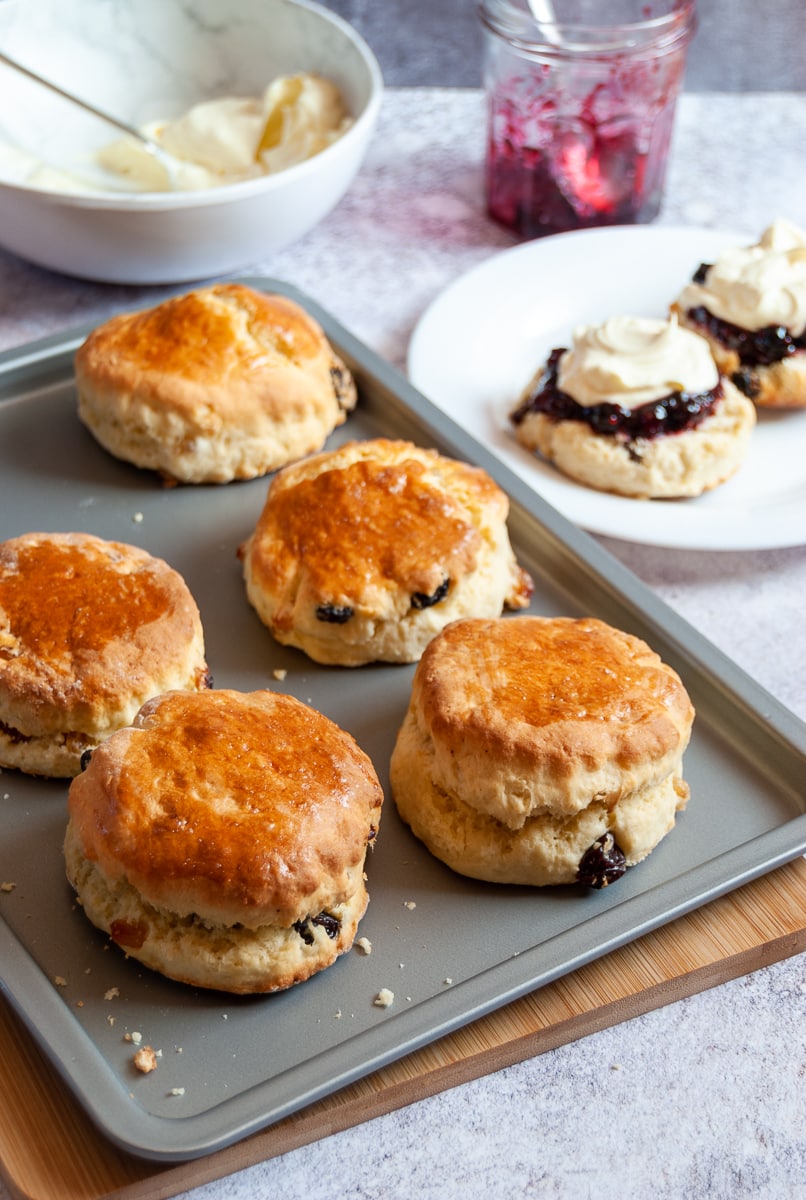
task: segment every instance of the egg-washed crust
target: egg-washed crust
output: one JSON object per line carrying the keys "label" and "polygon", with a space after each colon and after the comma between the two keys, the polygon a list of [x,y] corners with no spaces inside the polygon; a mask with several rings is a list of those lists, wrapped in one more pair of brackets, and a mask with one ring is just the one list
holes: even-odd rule
{"label": "egg-washed crust", "polygon": [[464,615],[490,616],[528,604],[533,581],[517,563],[506,531],[510,500],[485,471],[405,441],[379,438],[352,442],[283,469],[274,477],[254,532],[240,548],[248,599],[278,641],[300,648],[318,662],[353,666],[372,661],[415,662],[432,636],[448,622]]}
{"label": "egg-washed crust", "polygon": [[611,808],[626,793],[660,782],[676,768],[689,739],[695,712],[680,678],[644,641],[593,618],[554,618],[519,616],[494,620],[464,620],[449,626],[426,650],[414,676],[410,708],[419,728],[434,746],[434,782],[440,788],[460,795],[466,804],[515,830],[530,816],[546,812],[566,819],[589,805],[594,797]]}
{"label": "egg-washed crust", "polygon": [[105,449],[117,457],[161,474],[166,480],[188,483],[222,483],[261,476],[320,448],[334,428],[342,424],[357,401],[353,376],[333,349],[318,322],[295,301],[236,283],[221,283],[191,291],[145,310],[117,315],[95,329],[78,349],[75,362],[79,417]]}
{"label": "egg-washed crust", "polygon": [[169,689],[203,690],[210,684],[199,609],[182,576],[164,561],[137,547],[83,533],[31,533],[0,542],[0,765],[42,775],[71,776],[78,772],[81,754],[130,721],[147,698]]}
{"label": "egg-washed crust", "polygon": [[218,924],[287,925],[352,896],[362,872],[366,848],[378,827],[383,794],[370,760],[351,737],[321,713],[290,696],[267,690],[244,694],[227,688],[199,693],[169,693],[146,703],[130,727],[117,733],[94,752],[87,767],[71,784],[68,807],[85,853],[111,881],[125,879],[153,906]]}
{"label": "egg-washed crust", "polygon": [[682,777],[682,757],[690,736],[695,711],[679,677],[645,642],[598,620],[517,616],[495,620],[462,620],[450,625],[430,643],[415,671],[409,706],[396,740],[390,767],[391,792],[399,813],[436,856],[460,873],[494,882],[544,885],[575,882],[584,854],[604,834],[614,835],[628,866],[643,859],[674,825],[674,814],[686,804],[690,790]]}
{"label": "egg-washed crust", "polygon": [[351,737],[322,714],[290,696],[270,691],[211,690],[205,693],[170,693],[146,703],[131,727],[116,734],[94,752],[84,772],[71,783],[65,850],[68,876],[90,920],[108,933],[129,955],[180,981],[233,991],[265,991],[287,986],[328,965],[349,946],[367,903],[364,875],[365,855],[379,828],[383,793],[370,760]]}
{"label": "egg-washed crust", "polygon": [[800,350],[776,362],[746,366],[742,363],[738,352],[719,341],[708,328],[693,321],[687,312],[676,303],[671,306],[671,311],[676,314],[680,325],[693,331],[707,340],[720,373],[730,379],[758,408],[788,409],[798,409],[806,407],[806,351]]}

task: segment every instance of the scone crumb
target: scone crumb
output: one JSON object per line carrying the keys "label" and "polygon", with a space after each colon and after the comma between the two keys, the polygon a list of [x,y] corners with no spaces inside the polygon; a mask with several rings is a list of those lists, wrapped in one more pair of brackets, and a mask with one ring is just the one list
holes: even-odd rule
{"label": "scone crumb", "polygon": [[286,679],[288,672],[286,668],[275,668],[272,673],[275,680],[282,681]]}
{"label": "scone crumb", "polygon": [[452,977],[446,977],[443,981],[443,982],[446,986],[450,986],[454,983]]}
{"label": "scone crumb", "polygon": [[76,1001],[76,1007],[79,1008],[83,1008],[86,1002],[82,999],[80,999]]}
{"label": "scone crumb", "polygon": [[185,1087],[174,1087],[169,1090],[168,1095],[172,1097],[179,1097],[185,1095]]}
{"label": "scone crumb", "polygon": [[67,981],[64,977],[60,975],[56,975],[54,978],[54,984],[58,987],[67,987]]}
{"label": "scone crumb", "polygon": [[16,883],[9,881],[3,881],[0,885],[0,891],[8,893],[12,892],[16,887]]}
{"label": "scone crumb", "polygon": [[374,1006],[385,1008],[390,1007],[394,1001],[394,992],[387,988],[382,988],[377,994],[373,1001]]}
{"label": "scone crumb", "polygon": [[104,1000],[108,1001],[115,998],[119,997],[120,993],[118,987],[112,987],[107,990],[104,994]]}
{"label": "scone crumb", "polygon": [[134,523],[138,524],[143,522],[144,516],[142,512],[138,511],[133,514],[132,519]]}
{"label": "scone crumb", "polygon": [[157,1067],[157,1055],[151,1046],[146,1045],[137,1050],[133,1058],[133,1063],[136,1069],[142,1073],[146,1074],[154,1071]]}
{"label": "scone crumb", "polygon": [[142,1040],[142,1035],[138,1030],[124,1033],[124,1041],[132,1043],[139,1046]]}
{"label": "scone crumb", "polygon": [[416,902],[412,900],[404,901],[404,905],[408,910],[412,910],[416,908]]}
{"label": "scone crumb", "polygon": [[106,1019],[110,1027],[114,1026],[116,1018],[112,1015],[108,1015]]}
{"label": "scone crumb", "polygon": [[356,940],[355,944],[356,948],[364,955],[369,956],[372,952],[372,945],[370,939],[362,936]]}

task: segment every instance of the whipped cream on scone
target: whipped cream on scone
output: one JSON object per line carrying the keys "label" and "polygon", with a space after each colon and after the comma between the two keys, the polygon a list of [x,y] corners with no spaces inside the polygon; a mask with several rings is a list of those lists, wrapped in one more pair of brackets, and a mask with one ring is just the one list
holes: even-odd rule
{"label": "whipped cream on scone", "polygon": [[801,407],[806,405],[806,232],[788,220],[778,218],[764,232],[756,243],[728,248],[711,263],[702,264],[671,307],[683,323],[707,338],[720,369],[757,405],[771,407]]}
{"label": "whipped cream on scone", "polygon": [[676,498],[696,496],[726,481],[744,461],[755,420],[754,406],[720,372],[705,338],[681,325],[674,314],[667,320],[624,315],[576,328],[570,348],[555,348],[524,390],[511,418],[518,441],[554,464],[568,476],[595,489],[637,498]]}

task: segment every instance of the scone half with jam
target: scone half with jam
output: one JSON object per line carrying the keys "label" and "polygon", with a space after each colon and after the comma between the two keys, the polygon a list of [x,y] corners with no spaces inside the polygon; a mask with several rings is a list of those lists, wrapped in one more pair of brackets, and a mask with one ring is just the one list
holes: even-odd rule
{"label": "scone half with jam", "polygon": [[712,263],[702,263],[671,307],[681,324],[706,338],[721,372],[760,408],[806,408],[806,233],[791,222],[780,218],[766,229],[756,244],[728,248]]}
{"label": "scone half with jam", "polygon": [[530,381],[509,417],[519,443],[552,463],[567,476],[594,489],[640,499],[673,499],[697,496],[727,481],[745,461],[756,419],[754,406],[718,368],[705,338],[680,326],[674,314],[669,320],[621,315],[575,330],[570,348],[556,348]]}

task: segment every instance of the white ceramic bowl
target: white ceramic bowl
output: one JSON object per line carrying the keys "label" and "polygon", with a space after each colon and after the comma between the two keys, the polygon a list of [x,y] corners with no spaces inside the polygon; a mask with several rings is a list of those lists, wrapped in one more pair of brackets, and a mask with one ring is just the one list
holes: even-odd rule
{"label": "white ceramic bowl", "polygon": [[375,126],[382,96],[381,72],[370,48],[344,20],[308,0],[2,0],[0,7],[0,49],[61,86],[134,125],[179,115],[201,100],[225,95],[258,96],[275,77],[309,70],[331,79],[340,89],[354,122],[343,136],[314,157],[270,176],[198,191],[147,193],[65,193],[26,183],[13,154],[3,153],[8,144],[33,152],[52,166],[69,171],[88,163],[96,150],[117,136],[114,130],[0,64],[0,245],[34,263],[75,276],[104,282],[146,284],[184,282],[240,271],[293,242],[315,226],[341,199],[361,165]]}

